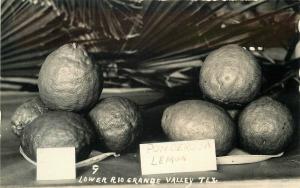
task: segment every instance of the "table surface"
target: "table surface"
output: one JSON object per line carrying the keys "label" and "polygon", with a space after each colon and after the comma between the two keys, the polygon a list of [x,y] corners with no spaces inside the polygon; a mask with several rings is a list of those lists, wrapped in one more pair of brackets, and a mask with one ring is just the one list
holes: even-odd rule
{"label": "table surface", "polygon": [[[19,140],[12,132],[10,128],[10,118],[17,107],[23,102],[36,94],[20,93],[1,93],[1,186],[35,186],[82,185],[87,185],[87,183],[79,183],[80,177],[85,177],[93,176],[91,166],[84,167],[77,170],[77,180],[71,181],[62,181],[40,182],[36,181],[36,172],[35,167],[25,160],[19,153]],[[228,182],[244,180],[283,180],[296,180],[300,178],[300,139],[299,129],[297,129],[294,141],[282,157],[256,163],[240,165],[219,165],[217,171],[170,174],[143,176],[144,177],[151,177],[163,179],[167,177],[185,177],[197,179],[199,177],[215,177],[219,183],[224,182]],[[111,157],[97,163],[100,167],[100,171],[96,173],[96,177],[105,177],[109,179],[112,177],[119,177],[128,178],[141,177],[139,157],[138,151],[124,154],[117,158]],[[144,142],[155,141],[159,141],[161,137],[159,128],[159,124],[162,112],[167,105],[161,105],[143,109],[146,130]],[[298,93],[287,93],[280,99],[293,111],[297,127],[299,124],[299,106],[300,102]],[[94,182],[93,184],[100,185]]]}

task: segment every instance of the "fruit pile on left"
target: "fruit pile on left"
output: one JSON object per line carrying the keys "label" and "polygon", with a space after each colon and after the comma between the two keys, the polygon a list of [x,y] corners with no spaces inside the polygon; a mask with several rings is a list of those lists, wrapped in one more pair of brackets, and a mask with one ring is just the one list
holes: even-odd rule
{"label": "fruit pile on left", "polygon": [[[39,97],[34,98],[27,101],[17,108],[11,119],[12,127],[13,132],[20,137],[22,150],[29,158],[35,161],[37,148],[66,147],[75,147],[76,155],[76,161],[87,159],[91,151],[101,141],[105,143],[100,143],[113,151],[115,150],[109,147],[110,142],[106,143],[105,135],[107,132],[103,131],[101,126],[107,126],[105,125],[92,124],[97,121],[97,116],[104,118],[108,117],[115,112],[111,110],[102,110],[103,112],[94,113],[92,117],[87,114],[95,108],[102,108],[103,103],[99,100],[103,87],[103,81],[101,69],[89,56],[84,47],[75,43],[71,43],[62,46],[50,54],[42,65],[40,70],[38,79]],[[136,105],[130,100],[124,111],[132,108],[133,114],[138,117],[136,121],[130,122],[136,129],[124,132],[120,132],[120,126],[128,127],[126,124],[111,126],[110,132],[119,131],[122,138],[131,138],[119,143],[115,146],[118,152],[125,150],[134,143],[139,134],[141,125],[140,112]],[[126,102],[128,99],[113,97],[108,102],[114,103],[121,100]],[[122,108],[117,108],[120,114],[126,114],[122,112]],[[126,141],[126,146],[122,143]]]}

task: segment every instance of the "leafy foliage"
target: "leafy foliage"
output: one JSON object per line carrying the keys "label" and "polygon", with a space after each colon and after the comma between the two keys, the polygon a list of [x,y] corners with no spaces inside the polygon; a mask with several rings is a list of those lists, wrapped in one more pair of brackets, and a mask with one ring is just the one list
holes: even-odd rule
{"label": "leafy foliage", "polygon": [[[300,19],[299,12],[300,2],[294,1],[268,1],[264,0],[255,2],[223,2],[189,1],[127,0],[123,1],[117,0],[87,0],[83,1],[79,0],[70,1],[64,0],[2,0],[1,22],[2,31],[1,38],[1,89],[15,90],[13,89],[36,90],[36,80],[40,65],[48,54],[61,45],[70,42],[77,42],[83,44],[98,63],[102,64],[106,87],[149,87],[166,89],[184,86],[197,82],[197,73],[203,61],[209,52],[225,44],[236,43],[247,48],[254,46],[262,46],[265,50],[253,52],[261,64],[266,75],[265,89],[263,93],[270,93],[288,81],[298,81],[296,60],[293,54],[298,39],[295,30],[296,21]],[[275,76],[267,76],[274,68],[282,70]]]}

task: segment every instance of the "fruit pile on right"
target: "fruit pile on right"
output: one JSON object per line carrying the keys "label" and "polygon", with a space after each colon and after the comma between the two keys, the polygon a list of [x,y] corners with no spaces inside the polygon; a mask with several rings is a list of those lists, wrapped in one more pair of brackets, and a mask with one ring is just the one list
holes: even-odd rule
{"label": "fruit pile on right", "polygon": [[[285,151],[291,142],[295,131],[295,127],[291,113],[285,105],[268,96],[261,96],[260,94],[263,76],[260,65],[251,53],[238,45],[231,44],[222,47],[210,53],[205,60],[201,68],[199,76],[199,84],[203,98],[200,100],[184,100],[168,107],[164,111],[161,123],[164,132],[169,139],[175,141],[190,140],[215,139],[216,155],[221,156],[228,154],[233,148],[238,147],[251,154],[257,154],[266,155],[277,154]],[[238,110],[231,110],[224,110],[229,108]]]}

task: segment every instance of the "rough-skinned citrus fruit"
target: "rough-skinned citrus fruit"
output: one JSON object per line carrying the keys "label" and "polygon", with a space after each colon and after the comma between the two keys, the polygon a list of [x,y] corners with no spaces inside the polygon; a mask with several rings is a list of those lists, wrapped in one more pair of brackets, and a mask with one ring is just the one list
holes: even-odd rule
{"label": "rough-skinned citrus fruit", "polygon": [[33,160],[36,160],[36,154],[37,148],[62,147],[75,147],[76,157],[76,162],[87,158],[88,157],[92,147],[93,135],[94,135],[90,126],[86,120],[79,115],[72,112],[58,111],[53,111],[45,113],[37,118],[27,126],[24,129],[23,134],[21,138],[21,145],[24,152],[27,156]]}
{"label": "rough-skinned citrus fruit", "polygon": [[40,99],[38,96],[27,101],[18,107],[14,113],[11,119],[11,124],[13,132],[18,136],[20,136],[21,135],[24,128],[24,127],[30,123],[39,116],[48,111],[48,109]]}
{"label": "rough-skinned citrus fruit", "polygon": [[287,107],[269,97],[263,97],[249,104],[242,112],[239,118],[238,130],[239,142],[242,148],[249,152],[253,154],[276,154],[283,151],[287,146],[291,140],[294,130],[293,118]]}
{"label": "rough-skinned citrus fruit", "polygon": [[142,121],[141,114],[137,105],[133,102],[128,99],[119,97],[110,97],[102,100],[89,112],[89,116],[91,120],[95,126],[99,137],[104,140],[105,145],[109,150],[117,152],[122,152],[134,145],[141,132],[142,128]]}
{"label": "rough-skinned citrus fruit", "polygon": [[42,65],[39,75],[38,82],[39,93],[42,100],[49,108],[54,109],[70,111],[79,111],[90,108],[94,104],[97,102],[102,90],[102,84],[103,82],[101,72],[97,64],[92,61],[82,46],[73,43],[64,45],[50,54]]}
{"label": "rough-skinned citrus fruit", "polygon": [[188,140],[215,139],[216,149],[216,154],[219,156],[227,154],[234,147],[236,138],[236,128],[232,120],[229,116],[225,110],[218,106],[208,102],[199,100],[186,100],[177,103],[169,107],[164,111],[161,123],[163,130],[169,139],[177,141]]}
{"label": "rough-skinned citrus fruit", "polygon": [[295,57],[296,58],[300,58],[300,40],[296,45],[294,54],[296,55],[294,55]]}
{"label": "rough-skinned citrus fruit", "polygon": [[252,54],[237,45],[226,45],[216,50],[209,54],[202,66],[200,72],[200,87],[204,95],[217,102],[230,105],[239,105],[247,103],[251,101],[260,91],[262,75],[260,66],[256,61]]}

